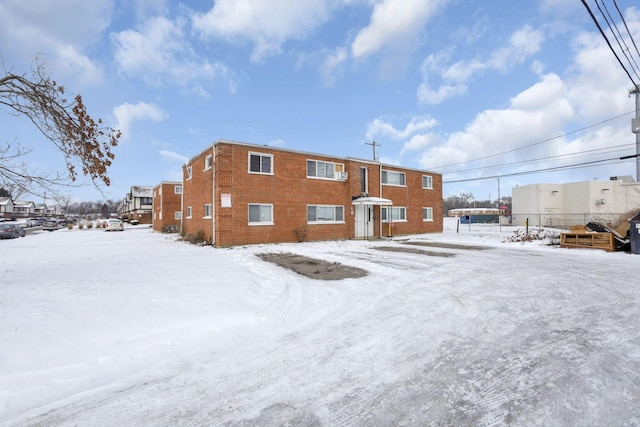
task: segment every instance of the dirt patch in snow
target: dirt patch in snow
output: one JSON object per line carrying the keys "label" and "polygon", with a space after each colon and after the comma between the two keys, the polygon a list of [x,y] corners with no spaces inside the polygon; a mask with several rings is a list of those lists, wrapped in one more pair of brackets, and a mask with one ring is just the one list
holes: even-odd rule
{"label": "dirt patch in snow", "polygon": [[452,253],[437,252],[415,248],[412,248],[397,246],[381,246],[375,247],[373,249],[390,252],[399,252],[417,254],[440,257],[452,257],[456,255]]}
{"label": "dirt patch in snow", "polygon": [[433,247],[451,249],[479,250],[492,249],[486,246],[468,245],[457,244],[437,242],[415,241],[407,241],[401,243],[408,245],[420,246]]}
{"label": "dirt patch in snow", "polygon": [[367,275],[368,271],[355,267],[347,266],[336,262],[332,262],[291,253],[264,253],[256,255],[261,259],[291,270],[297,273],[313,279],[326,280],[340,280],[350,278],[359,278]]}

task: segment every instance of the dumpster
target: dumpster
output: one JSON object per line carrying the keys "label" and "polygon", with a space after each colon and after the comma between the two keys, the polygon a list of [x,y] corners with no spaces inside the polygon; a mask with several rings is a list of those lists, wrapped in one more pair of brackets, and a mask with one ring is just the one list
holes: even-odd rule
{"label": "dumpster", "polygon": [[630,240],[631,253],[636,254],[640,254],[640,213],[629,220],[630,226],[629,234]]}

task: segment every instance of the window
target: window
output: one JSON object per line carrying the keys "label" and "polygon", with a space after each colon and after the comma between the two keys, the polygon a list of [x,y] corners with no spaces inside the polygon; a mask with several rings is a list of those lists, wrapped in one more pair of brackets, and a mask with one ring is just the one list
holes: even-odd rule
{"label": "window", "polygon": [[405,186],[405,173],[401,172],[389,171],[382,170],[382,183],[388,185]]}
{"label": "window", "polygon": [[422,188],[425,189],[432,189],[433,187],[432,180],[432,176],[427,175],[423,175],[422,178]]}
{"label": "window", "polygon": [[192,207],[190,206],[187,207],[186,218],[192,218]]}
{"label": "window", "polygon": [[210,204],[205,204],[204,207],[204,218],[211,218],[212,216],[212,205]]}
{"label": "window", "polygon": [[406,207],[381,207],[381,216],[382,222],[406,222]]}
{"label": "window", "polygon": [[322,161],[311,160],[307,160],[307,177],[316,178],[337,180],[338,179],[342,180],[344,175],[344,165],[339,163],[326,162]]}
{"label": "window", "polygon": [[269,204],[249,204],[249,225],[273,225],[273,217],[272,213],[273,209],[273,205]]}
{"label": "window", "polygon": [[308,205],[307,210],[307,221],[310,223],[318,223],[335,222],[344,223],[344,207],[342,206],[311,205]]}
{"label": "window", "polygon": [[192,167],[190,166],[188,166],[186,172],[187,176],[187,180],[190,180],[192,177]]}
{"label": "window", "polygon": [[427,208],[423,208],[423,221],[433,221],[433,208],[429,207]]}
{"label": "window", "polygon": [[159,211],[158,216],[159,216],[159,220],[162,220],[162,211]]}
{"label": "window", "polygon": [[182,187],[181,185],[177,185],[175,186],[174,187],[174,193],[177,194],[182,194]]}
{"label": "window", "polygon": [[361,188],[361,193],[363,194],[367,194],[368,192],[368,170],[365,166],[360,168]]}
{"label": "window", "polygon": [[151,205],[152,203],[152,197],[141,197],[140,200],[141,205]]}
{"label": "window", "polygon": [[182,212],[180,211],[175,211],[174,214],[174,219],[177,220],[181,220],[182,218]]}
{"label": "window", "polygon": [[269,174],[273,174],[272,163],[273,156],[269,154],[249,153],[249,173]]}
{"label": "window", "polygon": [[211,169],[212,167],[212,155],[207,155],[205,159],[205,165],[204,169],[205,171]]}

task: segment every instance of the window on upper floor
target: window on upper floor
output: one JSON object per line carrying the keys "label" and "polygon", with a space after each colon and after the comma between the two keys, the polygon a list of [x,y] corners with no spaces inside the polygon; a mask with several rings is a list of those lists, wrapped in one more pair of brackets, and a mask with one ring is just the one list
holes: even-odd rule
{"label": "window on upper floor", "polygon": [[249,173],[266,174],[273,174],[273,155],[269,154],[257,153],[249,152]]}
{"label": "window on upper floor", "polygon": [[182,217],[182,212],[180,211],[175,211],[174,214],[174,219],[176,220],[180,220]]}
{"label": "window on upper floor", "polygon": [[428,175],[423,175],[422,178],[422,188],[425,189],[433,189],[433,181],[432,176]]}
{"label": "window on upper floor", "polygon": [[382,170],[382,184],[386,185],[405,186],[406,184],[406,177],[404,172]]}
{"label": "window on upper floor", "polygon": [[347,176],[344,168],[344,164],[314,160],[307,160],[307,177],[312,178],[339,180],[346,180]]}
{"label": "window on upper floor", "polygon": [[211,155],[207,155],[205,159],[205,164],[204,169],[205,171],[212,168],[212,155],[210,154]]}
{"label": "window on upper floor", "polygon": [[211,218],[212,216],[212,204],[205,204],[204,207],[204,218]]}
{"label": "window on upper floor", "polygon": [[406,207],[398,207],[392,206],[394,207],[381,207],[381,218],[382,222],[406,222]]}
{"label": "window on upper floor", "polygon": [[307,205],[307,219],[308,223],[328,223],[335,222],[344,223],[344,206],[318,205]]}
{"label": "window on upper floor", "polygon": [[249,225],[273,225],[273,205],[269,204],[249,204],[248,206],[249,222],[248,220]]}
{"label": "window on upper floor", "polygon": [[174,193],[177,194],[182,194],[182,191],[183,189],[181,185],[178,185],[174,186]]}
{"label": "window on upper floor", "polygon": [[141,197],[140,200],[141,205],[150,205],[154,202],[152,202],[152,197]]}
{"label": "window on upper floor", "polygon": [[429,207],[425,207],[424,209],[423,207],[423,221],[433,221],[433,208]]}
{"label": "window on upper floor", "polygon": [[186,170],[186,174],[187,180],[190,180],[192,177],[192,166],[187,166]]}
{"label": "window on upper floor", "polygon": [[187,206],[186,213],[186,218],[188,219],[192,218],[192,206]]}

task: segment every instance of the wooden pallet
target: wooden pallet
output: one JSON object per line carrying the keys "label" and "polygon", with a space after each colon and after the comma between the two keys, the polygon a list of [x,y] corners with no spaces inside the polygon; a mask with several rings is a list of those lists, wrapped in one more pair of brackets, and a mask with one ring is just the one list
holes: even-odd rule
{"label": "wooden pallet", "polygon": [[560,246],[567,248],[589,248],[602,249],[611,252],[615,252],[615,245],[613,233],[597,232],[563,232],[561,235]]}

